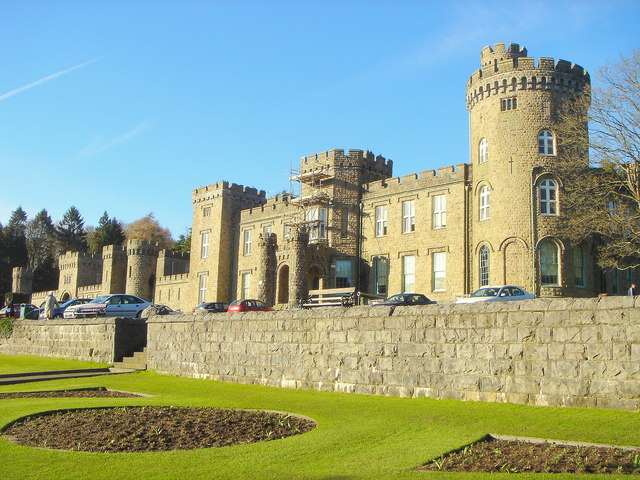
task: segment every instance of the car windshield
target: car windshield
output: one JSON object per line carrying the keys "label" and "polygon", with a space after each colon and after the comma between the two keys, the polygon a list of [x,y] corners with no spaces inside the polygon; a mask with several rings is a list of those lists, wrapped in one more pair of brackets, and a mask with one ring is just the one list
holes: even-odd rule
{"label": "car windshield", "polygon": [[233,306],[242,304],[241,303],[241,300],[237,300],[230,303],[232,304],[229,305]]}
{"label": "car windshield", "polygon": [[402,294],[397,294],[387,299],[386,302],[400,302],[404,300],[404,298]]}
{"label": "car windshield", "polygon": [[102,295],[104,296],[100,296],[93,300],[87,303],[105,303],[105,301],[111,296],[107,295]]}
{"label": "car windshield", "polygon": [[478,290],[471,295],[471,297],[493,297],[497,296],[498,290],[497,288],[487,287],[489,288],[482,288]]}

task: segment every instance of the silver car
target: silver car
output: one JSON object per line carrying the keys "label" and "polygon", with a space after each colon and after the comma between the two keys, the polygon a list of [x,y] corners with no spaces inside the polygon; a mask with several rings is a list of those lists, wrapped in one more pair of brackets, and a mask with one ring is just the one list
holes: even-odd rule
{"label": "silver car", "polygon": [[456,303],[471,303],[482,302],[505,301],[510,301],[532,299],[536,296],[519,287],[510,285],[505,285],[503,286],[491,286],[483,287],[477,290],[469,296],[456,299]]}
{"label": "silver car", "polygon": [[110,295],[103,295],[85,304],[67,308],[64,313],[64,318],[78,318],[104,316],[115,317],[131,317],[140,318],[142,311],[153,304],[133,295],[119,294],[112,294]]}

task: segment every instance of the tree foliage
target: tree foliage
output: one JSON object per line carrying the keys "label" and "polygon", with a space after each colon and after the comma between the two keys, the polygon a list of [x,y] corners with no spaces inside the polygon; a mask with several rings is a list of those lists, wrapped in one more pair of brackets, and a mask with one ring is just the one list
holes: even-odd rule
{"label": "tree foliage", "polygon": [[152,244],[157,242],[160,249],[171,249],[175,243],[168,228],[163,228],[154,217],[153,213],[150,213],[142,218],[126,225],[125,230],[125,235],[127,240],[135,239],[146,240]]}
{"label": "tree foliage", "polygon": [[86,233],[84,227],[84,220],[75,206],[71,206],[65,213],[62,219],[56,226],[56,233],[58,248],[58,253],[61,254],[67,251],[81,252],[85,252],[87,249]]}
{"label": "tree foliage", "polygon": [[191,228],[189,228],[185,234],[181,234],[178,239],[174,244],[173,249],[178,252],[182,252],[186,253],[190,252],[191,244]]}
{"label": "tree foliage", "polygon": [[563,183],[563,195],[561,207],[567,214],[567,235],[573,242],[578,243],[588,238],[595,238],[598,250],[598,263],[603,267],[624,269],[640,265],[640,50],[636,50],[628,57],[621,57],[620,61],[599,71],[600,85],[591,91],[591,104],[588,93],[564,105],[561,116],[561,125],[558,132],[559,146],[563,161],[558,167]]}
{"label": "tree foliage", "polygon": [[27,221],[25,232],[26,244],[28,255],[28,267],[34,270],[45,263],[52,263],[55,257],[55,229],[52,220],[47,211],[43,209],[31,220]]}
{"label": "tree foliage", "polygon": [[4,229],[4,237],[6,261],[9,269],[20,266],[25,268],[28,264],[28,256],[26,242],[26,237],[27,215],[20,205],[11,215],[9,221]]}
{"label": "tree foliage", "polygon": [[125,234],[121,222],[115,218],[110,218],[106,210],[99,220],[98,227],[96,227],[89,237],[89,253],[99,253],[105,245],[123,245],[125,241]]}

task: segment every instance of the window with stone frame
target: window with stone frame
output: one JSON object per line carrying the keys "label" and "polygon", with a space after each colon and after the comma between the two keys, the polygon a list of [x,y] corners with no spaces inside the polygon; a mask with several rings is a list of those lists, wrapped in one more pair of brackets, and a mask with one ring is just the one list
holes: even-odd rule
{"label": "window with stone frame", "polygon": [[554,134],[549,130],[541,130],[538,135],[538,150],[539,154],[544,155],[555,155],[555,143]]}
{"label": "window with stone frame", "polygon": [[555,181],[549,179],[545,179],[539,183],[539,194],[540,214],[545,215],[558,215],[557,200],[557,185]]}
{"label": "window with stone frame", "polygon": [[432,219],[433,229],[446,228],[446,195],[441,194],[439,195],[434,195],[432,198],[432,204],[433,210]]}
{"label": "window with stone frame", "polygon": [[407,201],[402,201],[402,233],[410,233],[415,232],[415,200],[411,200]]}
{"label": "window with stone frame", "polygon": [[432,255],[432,291],[444,291],[446,288],[446,252],[434,252]]}
{"label": "window with stone frame", "polygon": [[201,234],[201,258],[207,258],[208,256],[209,242],[209,234],[210,233],[206,232]]}
{"label": "window with stone frame", "polygon": [[343,288],[350,287],[352,282],[352,264],[351,260],[336,260],[335,265],[335,288]]}
{"label": "window with stone frame", "polygon": [[247,256],[251,255],[252,243],[252,230],[244,230],[243,237],[243,256]]}
{"label": "window with stone frame", "polygon": [[200,273],[199,278],[198,302],[198,303],[202,303],[206,301],[207,284],[208,276],[207,274],[201,274]]}
{"label": "window with stone frame", "polygon": [[490,277],[489,248],[485,245],[480,248],[479,257],[479,287],[489,286],[490,281]]}
{"label": "window with stone frame", "polygon": [[488,161],[488,142],[487,138],[482,138],[479,144],[479,163],[483,163],[487,161]]}
{"label": "window with stone frame", "polygon": [[490,217],[490,191],[488,186],[483,186],[480,191],[479,200],[479,217],[480,221],[488,220]]}
{"label": "window with stone frame", "polygon": [[388,293],[388,281],[389,261],[387,257],[377,257],[373,259],[374,281],[374,288],[373,293],[376,295],[382,295],[386,296]]}
{"label": "window with stone frame", "polygon": [[514,110],[518,108],[518,102],[517,97],[508,97],[510,98],[505,98],[501,99],[501,110],[503,111],[507,111]]}
{"label": "window with stone frame", "polygon": [[582,245],[578,245],[573,248],[574,265],[575,283],[575,287],[582,287],[582,288],[586,286],[585,269],[585,261],[584,250]]}
{"label": "window with stone frame", "polygon": [[246,272],[241,273],[240,290],[240,299],[246,299],[250,297],[251,275],[252,273]]}
{"label": "window with stone frame", "polygon": [[387,236],[387,205],[377,206],[375,209],[375,236],[378,237]]}
{"label": "window with stone frame", "polygon": [[539,251],[540,259],[541,285],[559,285],[559,258],[558,245],[554,242],[550,240],[545,240],[540,243]]}
{"label": "window with stone frame", "polygon": [[313,240],[326,239],[327,237],[326,229],[327,215],[327,207],[311,207],[305,211],[305,219],[307,223],[309,232],[309,240]]}
{"label": "window with stone frame", "polygon": [[413,293],[415,290],[415,255],[404,255],[402,258],[402,289],[403,293]]}

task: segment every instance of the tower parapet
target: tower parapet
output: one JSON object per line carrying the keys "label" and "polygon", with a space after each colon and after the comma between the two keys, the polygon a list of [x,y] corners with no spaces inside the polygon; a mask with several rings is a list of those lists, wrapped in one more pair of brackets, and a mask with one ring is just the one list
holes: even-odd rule
{"label": "tower parapet", "polygon": [[127,243],[128,269],[126,281],[126,292],[130,294],[138,296],[146,300],[152,300],[155,281],[155,276],[158,252],[159,248],[157,243],[151,243],[145,240],[134,239],[130,239]]}
{"label": "tower parapet", "polygon": [[502,43],[496,43],[493,48],[489,46],[485,47],[480,54],[481,62],[481,68],[471,75],[467,83],[467,107],[469,111],[476,104],[486,98],[496,95],[513,93],[525,90],[551,90],[565,92],[580,92],[590,81],[590,77],[587,71],[579,65],[560,59],[556,61],[552,58],[544,57],[539,58],[537,67],[534,58],[527,56],[527,49],[516,44],[510,44],[508,48]]}

